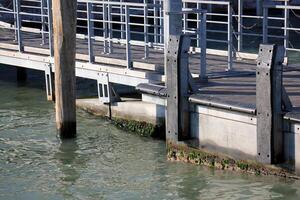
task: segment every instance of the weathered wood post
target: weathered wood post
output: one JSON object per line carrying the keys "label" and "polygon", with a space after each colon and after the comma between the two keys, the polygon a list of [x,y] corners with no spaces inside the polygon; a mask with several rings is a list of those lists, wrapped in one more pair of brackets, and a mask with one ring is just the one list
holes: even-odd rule
{"label": "weathered wood post", "polygon": [[282,108],[284,104],[282,100],[283,98],[282,73],[282,65],[284,58],[284,49],[275,45],[260,45],[257,64],[256,79],[256,96],[257,118],[257,157],[258,161],[267,164],[271,164],[280,163],[283,158],[283,113]]}
{"label": "weathered wood post", "polygon": [[53,0],[53,20],[54,42],[54,54],[55,76],[55,86],[56,108],[56,120],[57,128],[59,135],[63,138],[71,138],[76,136],[76,128],[75,85],[75,62],[76,40],[76,22],[77,0]]}

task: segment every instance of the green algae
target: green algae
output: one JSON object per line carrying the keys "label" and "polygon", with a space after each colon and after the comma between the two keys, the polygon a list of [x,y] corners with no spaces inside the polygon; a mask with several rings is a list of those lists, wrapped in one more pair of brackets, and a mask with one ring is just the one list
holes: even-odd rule
{"label": "green algae", "polygon": [[300,178],[296,176],[289,171],[280,167],[275,166],[271,165],[266,165],[258,163],[254,161],[246,160],[237,160],[227,156],[215,153],[209,152],[203,149],[197,149],[181,144],[174,144],[167,141],[167,158],[172,161],[177,161],[195,164],[209,167],[215,169],[224,170],[237,171],[242,173],[246,173],[253,174],[258,176],[263,175],[271,175],[288,178],[298,179]]}
{"label": "green algae", "polygon": [[150,123],[137,121],[133,120],[129,120],[116,118],[113,118],[112,121],[117,127],[128,132],[144,137],[163,138],[165,134],[164,127],[164,125],[155,125]]}

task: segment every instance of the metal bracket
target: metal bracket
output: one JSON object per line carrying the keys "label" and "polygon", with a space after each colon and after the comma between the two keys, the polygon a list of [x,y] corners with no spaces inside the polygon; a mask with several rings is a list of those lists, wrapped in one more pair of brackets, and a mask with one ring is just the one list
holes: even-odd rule
{"label": "metal bracket", "polygon": [[47,100],[50,101],[54,101],[55,97],[53,90],[53,81],[52,70],[52,66],[53,65],[49,64],[45,66],[45,76],[46,88]]}
{"label": "metal bracket", "polygon": [[98,97],[100,101],[101,102],[106,104],[118,101],[120,101],[120,98],[113,88],[110,82],[109,83],[109,78],[108,73],[98,73],[97,83],[98,93]]}
{"label": "metal bracket", "polygon": [[283,132],[282,134],[283,126],[282,103],[282,94],[283,90],[282,81],[282,64],[284,56],[284,49],[276,46],[277,45],[260,45],[257,65],[256,78],[256,96],[257,118],[257,158],[260,163],[273,164],[281,162],[283,151]]}

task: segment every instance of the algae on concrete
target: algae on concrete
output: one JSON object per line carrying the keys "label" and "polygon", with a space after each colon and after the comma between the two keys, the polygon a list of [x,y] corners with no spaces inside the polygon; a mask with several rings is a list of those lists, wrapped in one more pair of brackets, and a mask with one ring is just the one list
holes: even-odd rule
{"label": "algae on concrete", "polygon": [[287,170],[277,166],[260,164],[254,161],[242,160],[236,160],[228,156],[209,152],[203,149],[196,149],[188,146],[184,144],[174,144],[167,141],[167,158],[171,161],[178,161],[200,165],[210,167],[215,169],[236,171],[246,173],[258,175],[272,175],[282,177],[295,179],[299,179],[299,177]]}

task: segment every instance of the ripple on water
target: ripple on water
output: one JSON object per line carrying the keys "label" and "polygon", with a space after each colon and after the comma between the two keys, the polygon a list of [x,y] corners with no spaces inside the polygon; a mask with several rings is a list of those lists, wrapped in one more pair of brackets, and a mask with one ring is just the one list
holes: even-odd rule
{"label": "ripple on water", "polygon": [[165,142],[135,136],[119,130],[108,122],[80,111],[77,112],[78,126],[78,135],[77,139],[60,141],[56,136],[55,125],[55,118],[53,104],[45,101],[43,90],[31,88],[18,88],[8,83],[2,84],[0,78],[0,93],[10,93],[4,97],[0,96],[0,199],[93,199],[240,199],[268,199],[272,198],[293,199],[299,199],[299,181],[285,181],[281,179],[272,177],[259,177],[244,175],[228,172],[216,171],[198,166],[170,162],[166,161]]}

